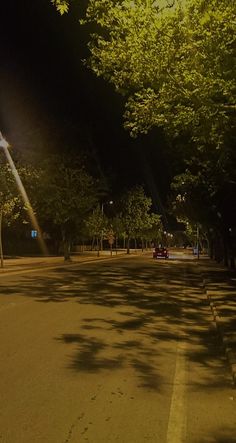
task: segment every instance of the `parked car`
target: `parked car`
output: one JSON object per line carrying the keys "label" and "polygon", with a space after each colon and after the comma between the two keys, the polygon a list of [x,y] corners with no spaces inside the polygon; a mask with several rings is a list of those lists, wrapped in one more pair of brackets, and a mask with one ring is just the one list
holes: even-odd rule
{"label": "parked car", "polygon": [[169,254],[167,248],[163,247],[155,247],[153,250],[153,258],[165,258],[165,259],[169,258]]}

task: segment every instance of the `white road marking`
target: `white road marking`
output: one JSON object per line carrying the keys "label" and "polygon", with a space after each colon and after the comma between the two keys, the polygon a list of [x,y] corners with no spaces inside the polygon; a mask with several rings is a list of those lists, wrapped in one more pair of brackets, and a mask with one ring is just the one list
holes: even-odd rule
{"label": "white road marking", "polygon": [[167,434],[167,443],[181,443],[185,442],[186,434],[186,342],[179,341],[177,349],[176,366],[175,370],[173,388],[168,425]]}
{"label": "white road marking", "polygon": [[[187,414],[186,401],[186,348],[187,350],[186,333],[182,330],[180,330],[179,333],[177,345],[177,350],[175,371],[173,383],[173,389],[171,401],[169,418],[168,422],[167,435],[166,443],[184,443],[186,440]],[[181,301],[184,302],[186,294],[185,288],[186,276],[186,271],[185,269],[183,284]],[[183,319],[183,325],[184,323],[184,317]],[[183,317],[183,311],[182,314]]]}

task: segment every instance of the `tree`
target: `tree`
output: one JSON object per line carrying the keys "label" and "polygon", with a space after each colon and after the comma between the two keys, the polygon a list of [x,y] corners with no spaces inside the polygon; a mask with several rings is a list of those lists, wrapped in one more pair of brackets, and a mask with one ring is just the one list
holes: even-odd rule
{"label": "tree", "polygon": [[[133,136],[140,132],[147,132],[154,126],[163,127],[166,133],[173,138],[184,134],[201,148],[213,145],[217,149],[227,146],[235,128],[235,118],[236,108],[235,93],[236,89],[235,74],[236,67],[235,44],[236,11],[233,2],[212,0],[187,0],[180,3],[175,1],[114,0],[89,0],[84,24],[95,23],[96,31],[91,37],[89,44],[91,55],[87,64],[95,73],[114,85],[115,89],[126,97],[125,125]],[[53,3],[64,12],[68,9],[69,2],[54,0]]]}
{"label": "tree", "polygon": [[92,238],[96,240],[97,246],[97,254],[99,257],[99,248],[100,250],[99,242],[102,243],[102,239],[106,231],[107,227],[107,222],[108,222],[106,217],[101,210],[100,206],[98,205],[88,217],[85,223],[89,234]]}
{"label": "tree", "polygon": [[83,224],[87,214],[96,203],[98,198],[99,186],[86,170],[80,158],[53,156],[46,160],[40,171],[40,177],[38,181],[37,204],[37,213],[44,226],[51,226],[52,230],[60,231],[60,235],[62,240],[65,260],[69,260],[72,243],[78,234],[79,228]]}
{"label": "tree", "polygon": [[10,166],[1,161],[0,166],[0,251],[1,267],[5,266],[4,265],[2,235],[2,228],[4,224],[9,225],[15,221],[20,215],[21,209],[23,205],[21,201],[17,192],[14,178],[11,171]]}
{"label": "tree", "polygon": [[163,237],[163,228],[160,215],[153,213],[152,213],[148,215],[149,219],[148,222],[144,228],[140,230],[139,235],[141,237],[142,243],[142,249],[144,249],[144,242],[146,243],[145,247],[147,248],[147,242],[152,242],[156,244],[160,243]]}
{"label": "tree", "polygon": [[123,237],[124,240],[125,235],[125,231],[124,224],[122,219],[122,215],[120,212],[114,216],[111,220],[111,224],[112,228],[115,238],[115,243],[116,251],[118,246],[118,241],[120,237]]}
{"label": "tree", "polygon": [[[87,64],[97,76],[101,76],[107,81],[114,85],[115,89],[126,97],[125,126],[133,136],[141,132],[148,132],[153,126],[163,127],[166,133],[173,138],[184,134],[201,148],[211,146],[220,149],[228,145],[235,128],[236,103],[235,98],[236,85],[235,78],[236,63],[235,50],[236,10],[233,2],[212,0],[161,1],[127,0],[89,0],[84,24],[95,23],[97,31],[92,34],[89,44],[91,55]],[[69,2],[54,0],[56,6],[68,4]]]}
{"label": "tree", "polygon": [[228,175],[229,169],[224,158],[215,162],[213,155],[209,161],[203,155],[201,159],[199,155],[188,162],[188,167],[185,172],[175,177],[172,184],[173,196],[173,208],[174,212],[181,221],[188,221],[193,226],[198,226],[203,236],[207,239],[212,255],[218,260],[224,259],[224,262],[227,266],[230,258],[230,265],[233,266],[234,258],[234,239],[232,236],[232,227],[236,225],[236,206],[234,197],[236,181],[232,180],[233,174]]}
{"label": "tree", "polygon": [[210,2],[192,0],[187,1],[174,8],[167,10],[172,12],[166,13],[167,8],[160,8],[160,2],[128,1],[106,1],[100,2],[91,0],[87,9],[87,22],[94,22],[99,25],[98,32],[93,34],[89,46],[91,53],[89,65],[96,75],[101,76],[114,85],[116,90],[127,97],[125,119],[125,125],[132,134],[149,131],[153,126],[162,126],[172,137],[187,132],[193,141],[203,144],[211,142],[216,146],[221,146],[230,132],[234,119],[236,109],[235,98],[235,10],[233,2],[211,0]]}
{"label": "tree", "polygon": [[141,186],[136,186],[131,189],[124,194],[121,199],[122,209],[122,220],[123,224],[127,237],[127,255],[130,251],[130,241],[131,237],[136,238],[142,230],[150,226],[150,216],[149,212],[151,207],[152,202],[150,198],[145,195],[144,190]]}
{"label": "tree", "polygon": [[182,183],[181,172],[188,175],[184,186],[189,185],[188,194],[188,202],[184,204],[185,211],[191,212],[191,217],[200,220],[205,229],[216,233],[215,238],[221,236],[223,243],[233,244],[232,233],[236,228],[236,221],[232,215],[236,182],[235,171],[236,99],[235,101],[236,83],[235,74],[236,68],[235,45],[236,11],[234,2],[226,0],[196,0],[156,2],[140,0],[89,0],[87,9],[86,18],[82,23],[96,24],[89,45],[91,55],[87,64],[97,76],[101,76],[115,87],[116,91],[126,97],[125,126],[133,136],[150,131],[154,127],[162,127],[174,147],[184,146],[181,153],[183,169],[178,172],[177,182]]}

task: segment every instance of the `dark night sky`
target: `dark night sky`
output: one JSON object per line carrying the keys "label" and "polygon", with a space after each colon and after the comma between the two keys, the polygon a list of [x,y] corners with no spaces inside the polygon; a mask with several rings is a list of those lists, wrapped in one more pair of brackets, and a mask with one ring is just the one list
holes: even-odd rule
{"label": "dark night sky", "polygon": [[1,5],[1,32],[0,49],[1,53],[0,74],[0,118],[1,130],[15,148],[21,150],[31,149],[45,153],[55,149],[65,150],[70,146],[79,150],[79,146],[92,146],[96,151],[98,161],[105,173],[109,172],[114,177],[113,190],[138,183],[143,184],[154,199],[159,192],[164,199],[169,179],[169,167],[166,159],[164,143],[158,132],[132,140],[122,126],[123,99],[113,91],[112,87],[96,77],[82,64],[81,59],[88,55],[86,44],[88,37],[88,31],[78,23],[82,2],[76,0],[70,13],[61,17],[52,6],[49,0],[8,0]]}

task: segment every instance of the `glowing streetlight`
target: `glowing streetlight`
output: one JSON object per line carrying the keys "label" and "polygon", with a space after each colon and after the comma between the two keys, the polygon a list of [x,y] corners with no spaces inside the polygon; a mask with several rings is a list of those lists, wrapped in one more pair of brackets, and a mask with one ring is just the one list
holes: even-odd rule
{"label": "glowing streetlight", "polygon": [[[111,200],[110,201],[101,203],[101,210],[103,216],[104,213],[104,205],[113,205],[114,202]],[[102,229],[101,238],[101,250],[103,250],[103,231]]]}
{"label": "glowing streetlight", "polygon": [[113,205],[114,202],[111,200],[107,202],[103,202],[101,205],[101,209],[102,215],[104,212],[104,205],[108,204],[109,205]]}

